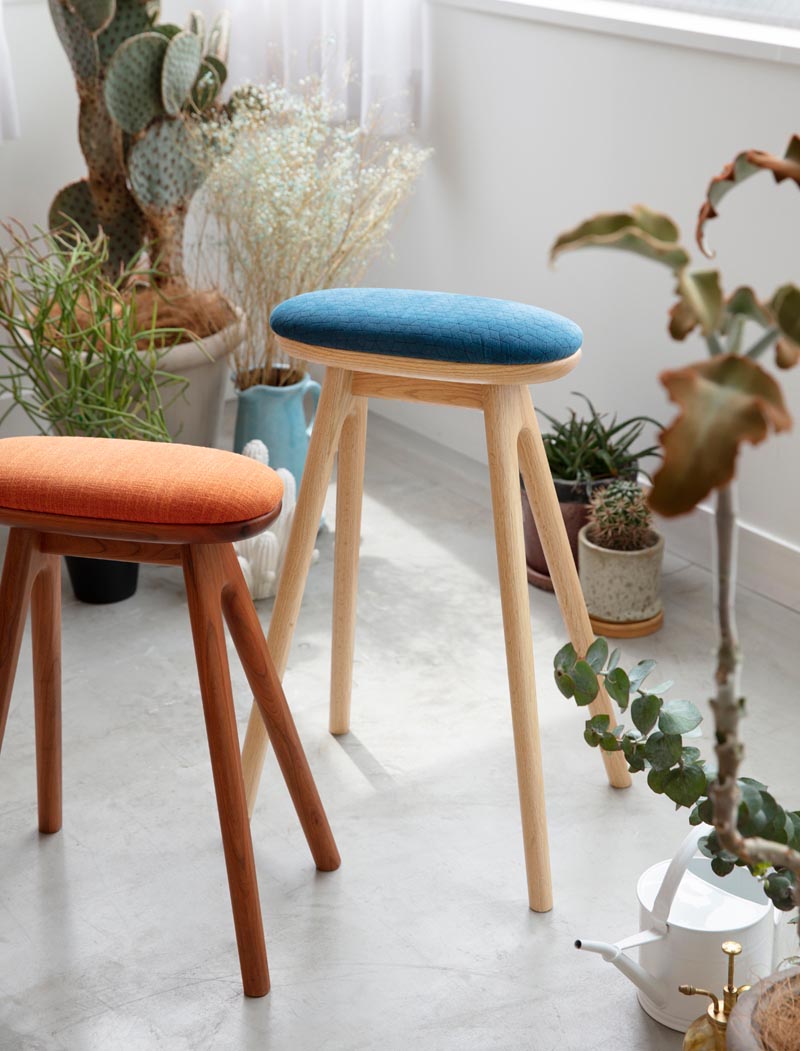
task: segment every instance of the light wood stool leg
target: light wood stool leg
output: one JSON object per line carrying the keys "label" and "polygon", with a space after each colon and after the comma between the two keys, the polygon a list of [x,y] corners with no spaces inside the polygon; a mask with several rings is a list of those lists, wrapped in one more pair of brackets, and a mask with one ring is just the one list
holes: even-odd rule
{"label": "light wood stool leg", "polygon": [[20,648],[26,621],[33,579],[38,558],[38,535],[28,530],[13,528],[9,533],[0,587],[0,749],[3,741],[17,667]]}
{"label": "light wood stool leg", "polygon": [[264,721],[278,761],[318,870],[329,871],[337,869],[341,863],[339,854],[320,799],[278,676],[271,659],[261,625],[232,547],[227,544],[222,554],[225,564],[228,585],[223,592],[223,611],[239,656]]}
{"label": "light wood stool leg", "polygon": [[529,900],[531,910],[542,912],[552,909],[552,894],[543,777],[536,697],[529,601],[519,494],[517,438],[522,423],[517,393],[501,386],[487,389],[484,409],[505,642]]}
{"label": "light wood stool leg", "polygon": [[[571,642],[580,655],[584,655],[595,638],[589,618],[551,475],[535,412],[527,388],[513,388],[521,406],[524,422],[519,438],[519,455],[521,472],[556,595]],[[616,788],[627,788],[632,784],[623,753],[601,751],[609,783]],[[616,717],[606,691],[602,689],[589,709],[592,715],[605,714],[610,715],[612,727],[616,722]]]}
{"label": "light wood stool leg", "polygon": [[340,437],[337,471],[336,523],[335,530],[330,712],[329,729],[333,735],[346,734],[350,728],[350,716],[357,602],[358,572],[368,402],[366,398],[353,398],[353,410],[344,423]]}
{"label": "light wood stool leg", "polygon": [[245,996],[261,997],[269,991],[269,977],[262,919],[240,759],[239,744],[231,687],[221,606],[222,591],[225,585],[225,574],[218,545],[191,545],[184,548],[183,567],[214,781]]}
{"label": "light wood stool leg", "polygon": [[[279,586],[270,622],[268,644],[275,668],[281,680],[285,671],[292,639],[302,600],[303,594],[342,426],[351,409],[352,373],[343,370],[329,368],[326,373],[310,442]],[[259,707],[254,704],[249,721],[243,751],[243,766],[249,814],[253,813],[268,743],[267,733]]]}
{"label": "light wood stool leg", "polygon": [[31,610],[38,802],[39,830],[43,833],[55,833],[62,827],[61,633],[61,558],[56,555],[41,555],[40,568],[32,587]]}

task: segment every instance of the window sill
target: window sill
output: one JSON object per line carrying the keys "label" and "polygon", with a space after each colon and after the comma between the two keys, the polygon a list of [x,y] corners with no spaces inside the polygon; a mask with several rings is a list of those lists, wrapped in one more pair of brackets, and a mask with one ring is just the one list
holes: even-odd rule
{"label": "window sill", "polygon": [[434,5],[454,7],[479,12],[666,44],[776,62],[800,64],[800,30],[790,28],[722,18],[610,0],[430,0]]}

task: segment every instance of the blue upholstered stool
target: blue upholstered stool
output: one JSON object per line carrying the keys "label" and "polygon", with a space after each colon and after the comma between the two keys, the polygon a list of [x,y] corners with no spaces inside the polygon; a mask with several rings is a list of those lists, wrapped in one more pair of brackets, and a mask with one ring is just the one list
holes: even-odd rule
{"label": "blue upholstered stool", "polygon": [[[290,356],[325,365],[326,373],[269,634],[269,646],[279,674],[284,672],[335,455],[338,451],[330,730],[338,735],[349,731],[361,508],[368,397],[463,406],[484,412],[530,907],[538,912],[551,909],[552,900],[519,483],[521,471],[563,617],[575,648],[583,654],[594,639],[527,385],[567,375],[579,362],[582,334],[577,325],[563,317],[531,306],[499,300],[431,292],[382,289],[334,289],[297,296],[278,306],[270,319],[281,348]],[[260,714],[254,707],[245,741],[243,763],[250,811],[254,804],[268,739]],[[622,754],[602,752],[611,785],[625,788],[631,783]],[[590,708],[591,713],[613,715],[609,700],[602,691]]]}

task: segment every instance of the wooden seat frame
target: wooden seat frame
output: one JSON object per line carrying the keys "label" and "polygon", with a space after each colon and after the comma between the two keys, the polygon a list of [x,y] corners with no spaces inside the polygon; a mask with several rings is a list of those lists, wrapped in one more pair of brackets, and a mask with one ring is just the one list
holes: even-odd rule
{"label": "wooden seat frame", "polygon": [[[578,653],[585,653],[594,638],[527,384],[556,379],[572,370],[580,359],[580,350],[565,360],[545,364],[508,366],[458,364],[335,350],[278,339],[283,350],[291,356],[327,366],[268,638],[270,651],[280,676],[285,670],[335,456],[338,449],[330,714],[330,731],[339,735],[349,731],[367,409],[368,397],[460,406],[483,411],[486,433],[529,902],[534,911],[548,911],[552,906],[551,882],[519,482],[521,471],[567,631]],[[254,708],[245,740],[243,763],[249,810],[254,806],[267,745],[263,723]],[[632,783],[622,753],[602,752],[608,779],[613,787],[626,788]],[[615,717],[607,695],[602,689],[588,711]]]}
{"label": "wooden seat frame", "polygon": [[92,520],[0,509],[0,522],[11,526],[0,588],[0,748],[4,734],[28,607],[31,608],[39,828],[42,833],[57,833],[62,823],[61,699],[61,554],[178,566],[183,569],[226,864],[244,992],[253,998],[267,994],[270,984],[263,927],[240,756],[223,621],[227,624],[256,702],[259,718],[271,741],[317,868],[325,872],[338,868],[341,860],[231,541],[258,532],[280,512],[279,507],[261,519],[210,526],[154,524]]}

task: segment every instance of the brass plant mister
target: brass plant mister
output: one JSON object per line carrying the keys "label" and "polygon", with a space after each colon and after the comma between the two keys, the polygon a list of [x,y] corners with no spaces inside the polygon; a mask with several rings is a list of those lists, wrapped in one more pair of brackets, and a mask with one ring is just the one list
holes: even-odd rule
{"label": "brass plant mister", "polygon": [[751,987],[747,985],[736,987],[734,983],[735,957],[742,952],[742,945],[733,941],[727,941],[722,944],[722,950],[728,957],[728,980],[723,992],[722,1003],[715,993],[689,985],[680,985],[679,991],[687,995],[700,995],[709,997],[711,1001],[705,1014],[692,1023],[684,1038],[683,1051],[726,1051],[727,1043],[727,1029],[729,1017],[740,995]]}

